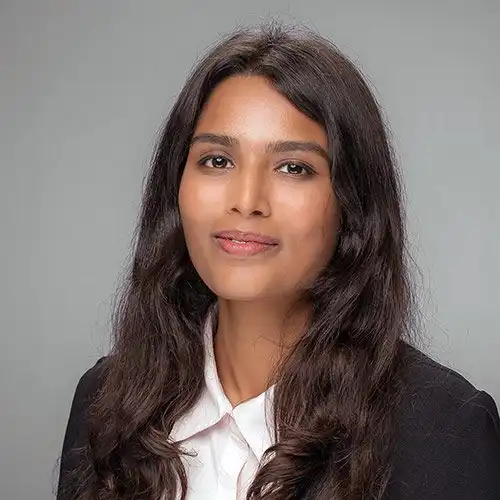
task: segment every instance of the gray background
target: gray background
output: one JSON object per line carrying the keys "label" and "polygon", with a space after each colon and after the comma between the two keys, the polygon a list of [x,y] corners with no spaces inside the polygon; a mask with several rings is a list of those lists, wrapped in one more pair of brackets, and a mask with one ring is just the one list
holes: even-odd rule
{"label": "gray background", "polygon": [[498,316],[499,306],[500,126],[500,1],[344,0],[212,2],[13,0],[0,2],[0,237],[0,327],[2,346],[0,353],[0,500],[52,499],[52,483],[73,393],[79,377],[108,348],[108,315],[114,289],[127,257],[141,193],[143,179],[158,129],[195,60],[217,36],[238,24],[256,23],[271,16],[309,25],[333,40],[367,72],[387,113],[404,170],[409,198],[409,222],[412,246],[424,278],[419,289],[425,318],[426,350],[500,401]]}

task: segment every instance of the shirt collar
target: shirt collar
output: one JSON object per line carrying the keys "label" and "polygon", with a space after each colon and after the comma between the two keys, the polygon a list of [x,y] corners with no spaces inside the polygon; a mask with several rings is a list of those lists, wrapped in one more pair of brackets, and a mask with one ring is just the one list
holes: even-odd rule
{"label": "shirt collar", "polygon": [[237,426],[257,458],[260,461],[265,450],[272,445],[272,422],[271,417],[274,385],[256,397],[242,403],[233,408],[224,392],[218,377],[213,346],[213,337],[218,311],[217,303],[209,311],[204,326],[205,364],[204,370],[205,386],[199,399],[192,409],[175,422],[170,437],[175,443],[188,439],[198,433],[211,427],[216,424],[227,414],[231,414],[234,418]]}

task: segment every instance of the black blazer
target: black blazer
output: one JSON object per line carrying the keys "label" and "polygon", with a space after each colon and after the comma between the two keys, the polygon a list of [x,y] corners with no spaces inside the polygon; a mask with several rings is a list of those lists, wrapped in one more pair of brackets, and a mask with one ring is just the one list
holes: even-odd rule
{"label": "black blazer", "polygon": [[[500,419],[495,402],[487,392],[478,390],[460,374],[438,363],[420,351],[411,347],[409,351],[414,361],[409,372],[409,388],[398,411],[397,446],[392,477],[383,500],[500,500]],[[63,444],[57,500],[74,500],[62,495],[62,486],[68,478],[68,472],[78,465],[78,461],[70,453],[72,447],[86,444],[85,412],[89,401],[96,392],[105,358],[101,358],[79,381],[72,404]]]}

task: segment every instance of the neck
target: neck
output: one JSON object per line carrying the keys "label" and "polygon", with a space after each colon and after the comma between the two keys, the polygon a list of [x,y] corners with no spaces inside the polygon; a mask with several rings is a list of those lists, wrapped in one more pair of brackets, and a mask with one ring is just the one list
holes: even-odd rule
{"label": "neck", "polygon": [[305,304],[291,309],[291,302],[278,301],[240,302],[219,299],[217,330],[214,339],[214,349],[219,379],[226,394],[233,406],[259,395],[269,387],[274,370],[282,359],[290,350],[303,332],[308,322],[311,310],[310,305]]}

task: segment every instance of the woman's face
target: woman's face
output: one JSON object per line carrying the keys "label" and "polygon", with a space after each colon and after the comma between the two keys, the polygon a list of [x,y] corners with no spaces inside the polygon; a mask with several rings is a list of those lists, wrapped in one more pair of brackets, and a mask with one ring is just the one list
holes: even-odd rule
{"label": "woman's face", "polygon": [[[339,220],[337,203],[331,185],[326,133],[321,126],[300,112],[264,78],[256,76],[236,76],[225,80],[217,86],[206,103],[196,127],[181,181],[179,196],[180,216],[190,257],[203,282],[220,298],[245,301],[291,297],[315,279],[330,259],[335,249]],[[275,244],[239,243],[215,236],[222,231],[237,231],[267,235]],[[251,236],[236,235],[241,240],[255,238]]]}

